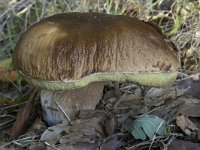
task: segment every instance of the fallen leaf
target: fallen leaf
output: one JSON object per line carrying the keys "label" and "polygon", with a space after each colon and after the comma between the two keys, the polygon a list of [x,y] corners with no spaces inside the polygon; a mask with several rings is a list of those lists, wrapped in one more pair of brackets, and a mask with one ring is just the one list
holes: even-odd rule
{"label": "fallen leaf", "polygon": [[112,135],[114,133],[115,127],[115,122],[116,124],[115,119],[114,117],[108,117],[104,120],[106,120],[105,124],[105,128],[106,132],[108,135]]}
{"label": "fallen leaf", "polygon": [[87,119],[95,117],[105,116],[106,114],[105,110],[99,110],[95,109],[97,110],[80,110],[78,118],[81,119]]}
{"label": "fallen leaf", "polygon": [[33,144],[29,147],[29,150],[42,150],[46,149],[46,145],[42,142],[38,142]]}
{"label": "fallen leaf", "polygon": [[185,79],[187,80],[180,81],[176,84],[176,88],[179,89],[185,89],[189,88],[188,89],[183,95],[187,96],[188,97],[197,98],[195,99],[200,99],[200,80],[196,80],[196,82],[194,79],[190,78],[191,79]]}
{"label": "fallen leaf", "polygon": [[70,132],[69,131],[69,126],[68,128],[69,123],[67,122],[65,123],[59,124],[52,126],[45,130],[41,136],[40,141],[46,142],[45,141],[49,143],[49,144],[53,144],[53,145],[58,143],[61,137],[62,137],[62,133]]}
{"label": "fallen leaf", "polygon": [[61,144],[56,146],[57,149],[62,150],[96,150],[98,146],[98,144],[96,143],[92,143],[80,142],[76,142],[76,144]]}
{"label": "fallen leaf", "polygon": [[72,145],[78,143],[76,142],[89,143],[95,143],[102,139],[103,135],[104,137],[104,132],[101,123],[101,119],[96,117],[95,118],[85,119],[79,119],[72,121],[71,122],[72,125],[68,125],[68,123],[58,124],[54,126],[48,128],[42,135],[40,140],[43,141],[45,141],[51,144],[59,144],[59,143],[63,144],[67,144]]}
{"label": "fallen leaf", "polygon": [[138,88],[134,90],[134,93],[128,94],[124,94],[120,96],[119,97],[116,101],[114,105],[114,108],[132,108],[134,109],[144,105],[143,103],[143,99],[142,90],[139,88]]}
{"label": "fallen leaf", "polygon": [[137,119],[133,121],[131,129],[131,132],[135,139],[138,139],[145,140],[148,135],[148,138],[152,140],[154,136],[154,135],[158,134],[159,135],[164,136],[166,132],[164,131],[166,130],[165,127],[166,123],[165,120],[162,119],[157,117],[157,116],[148,115],[144,115],[137,118]]}
{"label": "fallen leaf", "polygon": [[176,117],[176,116],[180,114],[179,111],[181,109],[185,102],[183,101],[179,101],[171,99],[170,101],[169,99],[167,104],[166,102],[163,106],[159,107],[158,107],[154,110],[150,112],[150,115],[154,115],[164,119],[165,120],[167,121],[165,122],[170,122],[174,120]]}
{"label": "fallen leaf", "polygon": [[189,117],[200,117],[200,100],[198,99],[184,97],[180,97],[176,100],[180,102],[182,101],[183,103],[183,105],[177,109],[177,115],[182,114]]}
{"label": "fallen leaf", "polygon": [[128,136],[124,135],[125,136],[121,135],[114,134],[110,136],[103,140],[101,144],[99,149],[102,150],[114,150],[121,149],[125,149],[125,147],[127,144],[127,137]]}
{"label": "fallen leaf", "polygon": [[183,115],[178,116],[176,118],[176,122],[177,124],[182,130],[186,135],[192,135],[190,134],[194,131],[196,131],[197,133],[198,129],[194,123],[193,125],[193,122],[188,118]]}
{"label": "fallen leaf", "polygon": [[117,97],[117,95],[114,89],[107,91],[106,92],[103,96],[102,100],[105,102],[109,99],[113,97]]}
{"label": "fallen leaf", "polygon": [[36,110],[36,108],[34,108],[35,97],[37,93],[37,89],[34,89],[34,90],[29,99],[28,102],[25,107],[20,110],[17,115],[17,117],[15,123],[14,123],[12,128],[11,135],[12,139],[16,139],[19,135],[23,134],[32,123],[33,121],[36,117],[37,113],[35,112]]}
{"label": "fallen leaf", "polygon": [[185,141],[176,139],[168,146],[168,150],[200,150],[200,143],[193,143],[189,141]]}
{"label": "fallen leaf", "polygon": [[[42,120],[42,118],[38,116],[33,122],[31,126],[30,127],[27,132],[34,133],[36,133],[38,135],[44,132],[46,128],[47,128],[45,124]],[[39,114],[42,114],[42,112],[39,112]]]}
{"label": "fallen leaf", "polygon": [[180,96],[184,94],[188,89],[187,88],[185,89],[177,89],[173,87],[161,88],[157,88],[153,87],[148,90],[146,96],[145,94],[144,100],[145,104],[149,106],[149,107],[154,106],[160,106],[165,103],[166,100],[170,99],[174,99],[178,96]]}

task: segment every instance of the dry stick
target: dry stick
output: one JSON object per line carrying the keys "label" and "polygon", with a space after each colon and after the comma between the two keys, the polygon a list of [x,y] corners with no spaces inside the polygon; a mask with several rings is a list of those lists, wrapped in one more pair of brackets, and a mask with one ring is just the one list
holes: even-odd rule
{"label": "dry stick", "polygon": [[71,119],[69,117],[63,109],[58,103],[55,99],[54,101],[59,108],[67,119],[68,119],[70,125],[73,125],[71,123]]}
{"label": "dry stick", "polygon": [[145,141],[136,145],[134,145],[130,147],[126,148],[126,150],[136,150],[136,148],[138,148],[140,146],[144,146],[150,144],[150,141]]}
{"label": "dry stick", "polygon": [[[126,150],[136,150],[136,148],[140,147],[138,146],[143,146],[147,145],[147,147],[150,143],[151,145],[152,140],[147,140],[149,141],[145,141],[137,144],[130,147],[126,148]],[[154,139],[154,141],[157,140],[161,140],[159,139],[162,138],[162,136],[156,136]],[[155,141],[157,142],[159,141]]]}
{"label": "dry stick", "polygon": [[58,150],[60,149],[57,148],[45,141],[44,144],[48,146],[53,149]]}
{"label": "dry stick", "polygon": [[[20,139],[10,141],[10,142],[3,145],[0,145],[0,149],[3,149],[8,146],[12,144],[16,144],[15,145],[23,147],[24,145],[23,144],[24,142],[29,143],[27,142],[33,143],[31,142],[36,142],[36,140],[28,140],[31,139],[37,138],[40,136],[31,136],[33,137],[30,136],[28,137],[27,137]],[[21,142],[23,143],[20,143]]]}
{"label": "dry stick", "polygon": [[[15,121],[16,117],[15,117],[11,115],[2,115],[1,117],[0,115],[0,119],[2,117],[6,117],[7,116],[13,118],[9,120],[4,122],[0,123],[0,127],[4,127],[3,126],[12,122]],[[1,128],[0,130],[1,132]]]}
{"label": "dry stick", "polygon": [[162,149],[164,150],[168,150],[168,146],[179,136],[177,135],[173,135],[169,140],[166,145],[161,139],[161,143],[162,143],[164,148]]}
{"label": "dry stick", "polygon": [[17,104],[5,107],[1,108],[0,107],[0,112],[2,112],[2,113],[7,110],[13,108],[18,107],[18,106],[26,104],[27,102],[26,101],[18,104]]}
{"label": "dry stick", "polygon": [[135,87],[138,87],[138,85],[132,84],[121,88],[120,89],[120,90],[124,90]]}
{"label": "dry stick", "polygon": [[148,150],[151,150],[151,148],[156,138],[156,134],[162,125],[163,125],[164,121],[162,121],[159,125],[154,135]]}

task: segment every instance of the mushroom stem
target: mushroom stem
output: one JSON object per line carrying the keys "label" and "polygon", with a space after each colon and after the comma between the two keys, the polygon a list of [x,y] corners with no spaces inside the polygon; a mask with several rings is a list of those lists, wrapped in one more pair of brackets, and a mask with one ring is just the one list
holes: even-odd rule
{"label": "mushroom stem", "polygon": [[66,91],[62,91],[42,90],[41,93],[41,103],[43,111],[43,115],[45,122],[46,120],[47,125],[51,126],[57,124],[68,121],[70,124],[70,120],[74,120],[77,118],[79,110],[94,110],[102,95],[104,84],[103,82],[96,82],[94,83],[88,85],[88,86],[78,89],[70,90]]}

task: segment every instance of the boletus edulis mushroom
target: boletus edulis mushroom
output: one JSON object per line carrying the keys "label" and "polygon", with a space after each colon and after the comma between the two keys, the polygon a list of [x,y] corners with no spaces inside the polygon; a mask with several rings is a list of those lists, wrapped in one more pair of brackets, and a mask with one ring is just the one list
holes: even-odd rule
{"label": "boletus edulis mushroom", "polygon": [[126,16],[118,16],[96,13],[68,13],[64,14],[58,14],[44,19],[33,25],[26,31],[22,34],[15,48],[13,56],[13,64],[17,71],[29,82],[34,85],[43,89],[41,92],[41,101],[45,119],[49,125],[53,125],[59,123],[67,119],[65,113],[73,120],[79,110],[94,109],[100,98],[102,93],[105,81],[127,82],[131,82],[143,85],[161,87],[171,85],[175,80],[177,76],[177,70],[179,65],[177,57],[176,51],[170,42],[167,42],[166,38],[159,29],[154,24]]}

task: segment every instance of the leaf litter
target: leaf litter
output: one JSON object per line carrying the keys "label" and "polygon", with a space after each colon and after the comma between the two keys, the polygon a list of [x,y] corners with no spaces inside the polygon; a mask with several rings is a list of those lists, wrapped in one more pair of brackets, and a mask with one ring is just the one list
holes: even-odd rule
{"label": "leaf litter", "polygon": [[[1,143],[7,147],[29,147],[37,150],[38,146],[45,147],[51,147],[51,149],[64,149],[68,148],[73,149],[81,149],[92,148],[107,149],[111,148],[118,149],[132,149],[137,148],[144,149],[151,146],[154,149],[165,146],[170,146],[174,138],[180,141],[191,139],[190,143],[199,141],[199,127],[200,121],[196,120],[194,123],[189,117],[197,118],[200,117],[199,107],[200,99],[197,99],[200,93],[197,89],[198,94],[189,92],[188,90],[200,85],[200,81],[190,82],[190,87],[184,85],[189,82],[187,80],[179,82],[173,87],[162,88],[134,86],[130,86],[130,84],[122,84],[116,85],[112,83],[106,85],[102,97],[95,110],[84,110],[79,112],[78,119],[72,122],[72,125],[67,124],[60,124],[48,128],[42,120],[40,111],[37,118],[23,117],[22,113],[18,113],[17,120],[13,128],[12,136],[19,135],[18,139],[11,141],[10,145],[5,145],[5,142]],[[168,127],[172,126],[172,128],[165,128],[167,132],[167,135],[159,134],[155,137],[153,132],[145,134],[152,129],[149,122],[147,126],[145,119],[141,120],[147,129],[141,131],[144,132],[145,138],[141,138],[146,140],[146,136],[151,137],[149,141],[137,140],[137,137],[131,135],[131,127],[133,123],[141,114],[151,115],[159,117],[163,119]],[[26,115],[32,112],[31,106],[34,98],[35,101],[36,96],[30,96],[25,108],[20,111],[30,111]],[[19,136],[25,132],[24,137]],[[25,143],[25,139],[28,141],[33,141]],[[15,127],[17,123],[20,127]],[[6,135],[9,137],[10,133]],[[32,94],[36,94],[34,91]]]}
{"label": "leaf litter", "polygon": [[[139,86],[131,84],[115,84],[111,83],[106,86],[102,98],[94,111],[88,110],[80,111],[77,122],[84,124],[80,126],[75,121],[72,126],[66,125],[58,125],[48,128],[42,120],[40,111],[36,112],[39,114],[35,119],[28,118],[24,118],[19,114],[17,121],[22,127],[18,138],[11,141],[11,127],[18,111],[26,104],[31,95],[27,89],[23,91],[23,86],[18,85],[18,78],[16,72],[4,68],[0,68],[1,75],[0,80],[0,88],[2,92],[0,92],[0,110],[1,120],[0,139],[0,149],[49,149],[94,149],[98,148],[103,150],[118,149],[149,149],[149,147],[153,149],[199,149],[200,131],[199,128],[200,120],[198,119],[200,115],[200,107],[199,103],[200,97],[200,83],[198,74],[195,79],[190,76],[187,80],[184,78],[177,82],[175,86],[166,88],[154,88]],[[166,2],[163,1],[158,4],[158,13],[153,7],[154,3],[147,3],[140,9],[135,5],[133,10],[129,2],[126,3],[127,7],[123,9],[125,14],[136,14],[136,11],[144,9],[146,13],[151,13],[151,8],[157,16],[152,16],[152,20],[157,21],[156,17],[162,16],[159,24],[171,37],[174,33],[172,40],[177,42],[182,51],[184,68],[186,73],[191,74],[195,72],[199,74],[199,58],[200,54],[197,48],[199,47],[198,33],[199,27],[194,27],[200,24],[190,17],[191,13],[194,17],[197,12],[190,9],[194,7],[192,3],[187,3],[193,7],[186,8],[186,6],[179,7],[179,5],[174,5],[182,2],[177,1],[169,5],[174,9],[167,13],[163,12],[162,4]],[[168,133],[166,137],[157,136],[152,140],[143,141],[134,139],[130,132],[131,126],[133,121],[138,118],[141,114],[152,115],[156,116],[165,120],[169,128]],[[18,17],[23,14],[26,3],[33,5],[31,1],[23,1],[25,5],[19,5],[15,2],[17,7],[13,7],[13,10],[9,9],[9,11],[15,12]],[[174,32],[180,27],[175,23],[181,21],[178,14],[185,14],[182,26],[186,26],[183,31],[181,26],[179,33]],[[107,4],[101,3],[109,14],[112,10],[111,3]],[[31,108],[29,111],[27,104],[24,111],[28,111],[28,114],[33,113]],[[177,117],[182,116],[182,122],[177,124]],[[185,129],[195,133],[186,135]],[[142,10],[138,18],[148,19],[149,15],[145,18],[142,17]],[[58,134],[47,134],[48,133],[61,131]],[[76,10],[83,10],[80,5]],[[45,6],[50,4],[50,2],[45,2]],[[98,125],[102,126],[96,131]],[[115,4],[117,9],[118,4],[117,1]],[[195,24],[188,24],[189,21]],[[50,137],[56,140],[49,140]],[[24,11],[29,11],[31,7]],[[20,10],[18,14],[16,8]],[[46,138],[42,140],[46,133]],[[5,12],[2,16],[5,18]],[[49,14],[48,11],[43,13]],[[4,22],[10,18],[6,18]],[[183,53],[187,51],[185,56]],[[19,102],[15,100],[19,98]],[[119,10],[115,9],[116,13]],[[162,22],[167,19],[167,26],[166,21]],[[25,27],[27,27],[27,21]],[[37,105],[37,108],[41,106]],[[178,12],[177,14],[173,11]],[[68,130],[71,132],[66,132]]]}

